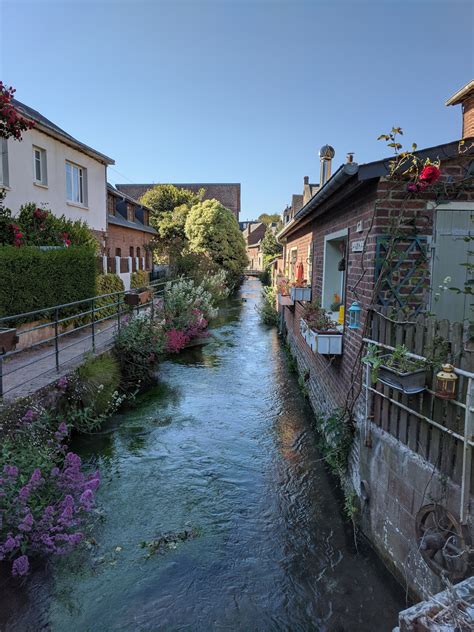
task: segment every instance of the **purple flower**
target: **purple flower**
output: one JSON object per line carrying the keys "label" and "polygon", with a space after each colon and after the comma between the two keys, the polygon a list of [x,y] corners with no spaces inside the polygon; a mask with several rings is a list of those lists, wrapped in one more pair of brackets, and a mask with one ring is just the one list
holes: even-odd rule
{"label": "purple flower", "polygon": [[12,574],[14,577],[19,576],[24,576],[28,573],[29,569],[29,561],[27,555],[22,555],[14,560],[12,567]]}
{"label": "purple flower", "polygon": [[71,467],[80,468],[81,464],[81,460],[79,456],[74,453],[70,452],[66,455],[65,462],[65,466],[67,467]]}
{"label": "purple flower", "polygon": [[37,486],[38,485],[43,482],[44,479],[42,477],[40,468],[36,468],[33,472],[30,478],[29,484]]}
{"label": "purple flower", "polygon": [[13,538],[10,533],[2,547],[5,553],[9,553],[18,547],[19,543],[17,539]]}
{"label": "purple flower", "polygon": [[50,473],[51,477],[57,477],[60,473],[60,469],[56,466],[52,468]]}
{"label": "purple flower", "polygon": [[414,183],[409,183],[407,186],[407,191],[410,192],[415,193],[419,191],[419,187],[418,184]]}
{"label": "purple flower", "polygon": [[37,414],[33,409],[28,409],[22,418],[21,417],[20,423],[23,423],[28,424],[32,422],[36,418]]}
{"label": "purple flower", "polygon": [[18,476],[19,472],[18,468],[16,466],[8,465],[8,464],[4,466],[4,470],[3,470],[6,475],[12,478],[16,478]]}
{"label": "purple flower", "polygon": [[68,384],[68,380],[67,376],[62,376],[57,382],[56,384],[57,386],[60,390],[64,390],[66,389]]}
{"label": "purple flower", "polygon": [[86,511],[90,511],[92,508],[94,504],[94,495],[91,489],[86,489],[82,494],[80,498],[80,502],[83,507]]}
{"label": "purple flower", "polygon": [[18,529],[22,531],[31,531],[33,524],[33,517],[31,513],[28,513],[23,519],[21,523],[18,525]]}
{"label": "purple flower", "polygon": [[32,490],[30,485],[28,482],[28,484],[24,486],[21,488],[18,496],[20,501],[23,503],[26,503]]}

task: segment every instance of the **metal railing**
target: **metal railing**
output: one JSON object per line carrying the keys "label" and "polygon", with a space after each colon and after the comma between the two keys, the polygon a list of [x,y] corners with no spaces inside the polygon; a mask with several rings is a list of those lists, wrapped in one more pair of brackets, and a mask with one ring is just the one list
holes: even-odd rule
{"label": "metal railing", "polygon": [[[53,372],[59,373],[61,366],[72,363],[87,353],[95,353],[106,348],[112,344],[115,333],[119,331],[125,317],[133,311],[150,311],[153,318],[156,299],[163,296],[166,283],[178,281],[178,279],[154,281],[147,285],[151,290],[151,300],[130,308],[125,302],[126,291],[113,292],[37,310],[0,318],[0,328],[14,328],[18,322],[42,322],[17,329],[18,342],[16,348],[0,355],[0,399],[29,383]],[[42,330],[45,332],[44,338],[40,333],[39,339],[28,344],[21,345],[21,339],[33,334]],[[79,353],[72,355],[66,352],[74,348],[80,347]],[[38,370],[30,370],[36,365]]]}

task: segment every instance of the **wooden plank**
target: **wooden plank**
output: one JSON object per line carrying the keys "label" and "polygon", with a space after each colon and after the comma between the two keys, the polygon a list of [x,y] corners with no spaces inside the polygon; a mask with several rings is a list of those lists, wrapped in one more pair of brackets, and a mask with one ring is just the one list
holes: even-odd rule
{"label": "wooden plank", "polygon": [[[395,405],[392,404],[390,414],[390,430],[391,434],[398,438],[403,442],[406,443],[406,421],[407,413]],[[395,333],[395,347],[404,343],[404,326],[400,324],[394,325]],[[403,417],[405,422],[402,426],[404,431],[401,439],[399,429],[400,424],[399,420]],[[393,398],[395,401],[399,401],[400,397],[400,393],[394,389]]]}
{"label": "wooden plank", "polygon": [[[420,355],[424,355],[426,332],[427,320],[424,315],[420,314],[416,319],[416,323],[414,341],[414,353]],[[417,452],[425,459],[428,460],[428,455],[429,451],[428,447],[429,443],[429,423],[423,420],[418,419],[419,428]],[[418,411],[423,414],[425,396],[432,397],[427,393],[424,392],[420,394],[418,406]]]}
{"label": "wooden plank", "polygon": [[[460,367],[463,346],[463,325],[460,323],[453,323],[451,330],[451,362]],[[448,404],[447,426],[453,430],[464,436],[464,417],[463,410],[451,403]],[[462,475],[463,451],[463,442],[456,440],[452,440],[453,460],[452,478],[457,483],[461,483]]]}
{"label": "wooden plank", "polygon": [[[428,459],[432,464],[437,466],[439,461],[440,447],[440,431],[437,430],[430,426],[428,432]],[[432,354],[436,329],[436,319],[432,317],[427,320],[425,336],[425,348]],[[422,404],[422,413],[429,418],[432,418],[434,402],[434,397],[427,393],[425,393]],[[427,387],[432,390],[433,384],[433,370],[427,374]]]}
{"label": "wooden plank", "polygon": [[[440,444],[439,469],[444,475],[451,476],[451,463],[453,446],[452,445],[452,440],[446,433],[442,433]],[[433,419],[441,425],[446,425],[448,403],[446,401],[439,398],[434,398],[433,411]],[[436,335],[444,340],[449,340],[449,333],[450,325],[448,320],[445,319],[437,322]]]}
{"label": "wooden plank", "polygon": [[[407,443],[414,452],[417,452],[418,435],[419,425],[419,418],[413,415],[408,414],[408,432]],[[415,337],[414,325],[406,326],[405,335],[405,345],[410,352],[414,352],[414,335]],[[414,409],[418,411],[418,407],[420,399],[419,395],[410,396],[403,395],[401,400],[404,405]]]}
{"label": "wooden plank", "polygon": [[[391,405],[389,401],[383,398],[382,404],[381,419],[381,423],[382,427],[385,431],[389,432],[390,424],[390,409]],[[384,344],[391,345],[392,343],[391,339],[392,327],[392,322],[384,318],[381,328],[383,332]],[[382,391],[387,397],[391,396],[391,388],[384,385]],[[388,308],[384,308],[384,315],[388,315]]]}
{"label": "wooden plank", "polygon": [[[376,425],[380,426],[381,420],[381,397],[378,397],[374,394],[372,398],[373,404],[373,420]],[[380,326],[381,318],[379,314],[373,312],[372,328],[371,326],[372,336],[372,340],[379,341],[381,340],[380,335]],[[376,389],[378,387],[375,385]]]}

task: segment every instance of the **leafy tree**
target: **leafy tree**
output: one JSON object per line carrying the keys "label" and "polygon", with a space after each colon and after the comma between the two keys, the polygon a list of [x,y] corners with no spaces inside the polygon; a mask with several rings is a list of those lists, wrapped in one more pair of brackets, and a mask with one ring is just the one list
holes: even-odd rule
{"label": "leafy tree", "polygon": [[204,189],[201,189],[198,194],[186,189],[180,188],[170,184],[159,184],[150,189],[140,198],[140,202],[153,210],[151,220],[159,218],[164,213],[171,212],[177,207],[184,205],[190,207],[202,200],[204,193]]}
{"label": "leafy tree", "polygon": [[276,223],[280,223],[281,222],[281,218],[279,214],[277,213],[270,214],[266,213],[263,213],[259,215],[258,220],[259,221],[266,224]]}
{"label": "leafy tree", "polygon": [[245,242],[236,219],[230,210],[226,208],[217,200],[213,199],[195,204],[191,209],[186,220],[185,231],[189,244],[189,250],[192,252],[205,254],[209,259],[227,272],[229,285],[237,284],[248,262],[246,252]]}
{"label": "leafy tree", "polygon": [[262,240],[261,248],[263,256],[264,261],[264,265],[266,266],[281,254],[283,250],[282,246],[277,242],[276,238],[275,233],[269,225],[266,230],[265,234]]}

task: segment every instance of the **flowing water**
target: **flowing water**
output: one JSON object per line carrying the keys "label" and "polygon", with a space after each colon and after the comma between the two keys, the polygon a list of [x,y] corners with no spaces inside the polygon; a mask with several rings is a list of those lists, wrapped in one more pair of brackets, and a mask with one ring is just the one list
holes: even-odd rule
{"label": "flowing water", "polygon": [[[340,497],[321,460],[312,426],[312,412],[301,395],[275,331],[260,325],[255,308],[261,290],[258,280],[248,280],[238,296],[228,301],[214,325],[212,342],[201,349],[189,350],[160,367],[160,385],[143,395],[137,407],[113,418],[100,435],[80,440],[73,447],[85,459],[98,464],[104,476],[98,499],[105,516],[93,531],[97,545],[35,571],[24,585],[10,591],[2,585],[0,624],[1,632],[49,630],[56,632],[215,631],[265,632],[270,631],[385,632],[396,624],[398,611],[405,606],[403,594],[368,547],[354,548],[352,530],[343,520]],[[173,543],[151,554],[141,543],[186,530],[194,537]]]}

